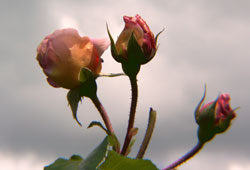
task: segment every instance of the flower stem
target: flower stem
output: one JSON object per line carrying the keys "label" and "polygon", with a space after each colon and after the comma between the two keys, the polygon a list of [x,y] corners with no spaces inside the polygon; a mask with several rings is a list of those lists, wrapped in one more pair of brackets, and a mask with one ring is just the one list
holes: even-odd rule
{"label": "flower stem", "polygon": [[110,134],[114,133],[114,131],[111,123],[107,113],[100,101],[96,95],[95,97],[91,98],[92,101],[96,107],[100,114],[104,122],[106,127],[108,130]]}
{"label": "flower stem", "polygon": [[204,144],[205,143],[200,143],[198,140],[198,142],[190,151],[174,162],[165,168],[161,170],[170,170],[175,168],[179,166],[185,162],[189,159],[191,158],[201,150]]}
{"label": "flower stem", "polygon": [[136,75],[135,77],[129,76],[131,85],[132,93],[131,105],[130,110],[129,120],[128,124],[127,131],[125,139],[121,153],[122,155],[126,155],[127,154],[127,150],[129,146],[131,140],[133,136],[132,136],[130,132],[134,126],[134,123],[136,110],[138,95],[138,89]]}
{"label": "flower stem", "polygon": [[[107,135],[109,135],[116,138],[117,140],[115,133],[108,115],[105,109],[101,103],[97,96],[95,96],[91,98],[92,101],[96,107],[100,114],[108,131],[109,134]],[[120,153],[120,149],[119,142],[117,142],[114,147],[116,152],[119,153]]]}

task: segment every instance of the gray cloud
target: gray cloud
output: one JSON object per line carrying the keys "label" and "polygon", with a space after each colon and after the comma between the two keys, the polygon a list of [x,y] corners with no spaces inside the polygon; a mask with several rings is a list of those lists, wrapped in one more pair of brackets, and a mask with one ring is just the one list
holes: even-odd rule
{"label": "gray cloud", "polygon": [[[199,161],[211,169],[229,168],[230,162],[241,164],[249,161],[247,156],[250,150],[249,145],[249,109],[248,104],[250,100],[248,87],[250,87],[249,74],[250,53],[248,47],[250,43],[248,1],[189,1],[160,1],[156,3],[152,1],[133,1],[97,3],[93,1],[56,1],[52,2],[46,1],[41,2],[29,1],[25,3],[10,1],[1,1],[1,18],[2,22],[0,47],[2,51],[0,72],[1,78],[0,85],[1,89],[0,126],[0,152],[5,150],[21,155],[27,152],[34,152],[43,160],[51,162],[59,156],[67,157],[74,153],[85,155],[95,147],[104,135],[98,128],[86,130],[85,128],[92,120],[100,120],[98,113],[92,104],[88,99],[84,100],[79,109],[79,118],[85,127],[80,128],[73,120],[66,99],[66,90],[53,88],[48,85],[42,72],[35,60],[36,48],[44,36],[51,33],[60,26],[60,19],[63,15],[72,17],[77,21],[82,35],[86,34],[96,38],[106,36],[106,21],[109,25],[112,34],[115,39],[123,28],[122,15],[128,15],[141,14],[155,33],[166,27],[159,39],[160,45],[157,55],[150,63],[142,67],[138,80],[139,88],[139,99],[136,125],[140,129],[135,147],[138,148],[146,127],[148,110],[151,106],[158,111],[158,123],[146,157],[151,158],[161,167],[173,161],[183,154],[196,143],[196,125],[193,119],[193,112],[203,93],[204,84],[207,83],[208,89],[207,101],[215,99],[219,92],[226,92],[231,94],[232,100],[232,107],[242,107],[237,111],[238,116],[228,132],[217,137],[204,148],[197,157],[187,163],[182,169],[199,169]],[[122,142],[125,133],[130,101],[130,86],[126,76],[112,79],[104,78],[98,79],[98,94],[110,115],[116,131]],[[104,55],[103,72],[121,72],[120,65],[114,62],[108,51]]]}

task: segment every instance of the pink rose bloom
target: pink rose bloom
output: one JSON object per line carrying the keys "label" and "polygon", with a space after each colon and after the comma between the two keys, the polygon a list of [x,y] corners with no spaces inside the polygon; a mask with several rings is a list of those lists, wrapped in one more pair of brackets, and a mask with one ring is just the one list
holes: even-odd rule
{"label": "pink rose bloom", "polygon": [[125,23],[125,27],[119,36],[117,41],[116,44],[116,48],[119,54],[120,53],[126,57],[127,50],[128,44],[130,38],[132,33],[134,33],[135,38],[142,49],[142,50],[147,61],[148,61],[154,57],[156,50],[156,42],[153,34],[148,26],[144,20],[138,15],[134,16],[136,17],[132,17],[124,16],[123,18]]}
{"label": "pink rose bloom", "polygon": [[65,29],[57,30],[53,33],[45,37],[43,41],[40,44],[37,49],[37,59],[39,63],[47,77],[47,81],[54,87],[61,87],[65,88],[70,89],[74,88],[80,85],[78,78],[79,73],[81,68],[85,67],[91,70],[95,76],[101,72],[101,59],[100,57],[104,51],[108,48],[109,44],[109,39],[91,39],[87,36],[81,37],[75,29],[69,28]]}

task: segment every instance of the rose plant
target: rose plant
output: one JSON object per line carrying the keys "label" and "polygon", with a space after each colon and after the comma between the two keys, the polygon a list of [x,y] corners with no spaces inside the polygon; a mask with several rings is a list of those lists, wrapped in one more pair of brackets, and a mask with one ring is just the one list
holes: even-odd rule
{"label": "rose plant", "polygon": [[[151,139],[156,121],[156,111],[150,107],[148,125],[141,145],[136,158],[131,158],[127,157],[131,150],[138,130],[134,125],[138,96],[137,76],[142,65],[148,63],[155,55],[158,48],[157,41],[158,37],[162,31],[155,36],[141,16],[137,15],[134,17],[123,16],[125,26],[115,43],[108,28],[108,33],[109,39],[93,39],[86,36],[81,37],[77,31],[72,28],[57,30],[44,38],[37,48],[37,60],[47,78],[48,83],[54,87],[61,87],[69,90],[67,97],[70,106],[75,120],[81,125],[77,118],[77,112],[78,104],[84,96],[90,98],[102,117],[104,125],[100,122],[92,121],[88,127],[97,126],[104,130],[107,135],[103,141],[84,159],[80,156],[74,155],[69,159],[64,159],[60,158],[50,165],[46,166],[44,170],[157,170],[158,168],[149,160],[144,160],[143,158]],[[195,120],[198,125],[198,142],[192,149],[174,162],[163,169],[164,170],[174,169],[179,166],[198,153],[208,141],[212,140],[216,134],[225,132],[229,127],[232,121],[236,116],[235,110],[230,107],[230,98],[229,94],[220,94],[217,99],[202,106],[206,95],[206,88],[204,95],[195,110]],[[120,148],[120,142],[116,136],[107,112],[97,96],[97,86],[96,79],[102,76],[109,77],[113,77],[125,74],[130,80],[132,92],[132,96],[128,124],[127,131],[122,148]],[[102,66],[101,56],[108,47],[111,43],[111,53],[114,59],[121,64],[124,74],[107,74],[109,75],[100,74]]]}

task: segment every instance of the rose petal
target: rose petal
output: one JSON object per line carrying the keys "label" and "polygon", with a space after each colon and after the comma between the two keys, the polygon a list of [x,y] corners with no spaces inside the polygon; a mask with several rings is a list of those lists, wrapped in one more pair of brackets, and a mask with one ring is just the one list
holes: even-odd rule
{"label": "rose petal", "polygon": [[56,88],[57,88],[61,87],[55,83],[52,79],[48,78],[47,79],[48,83],[52,86]]}
{"label": "rose petal", "polygon": [[58,30],[53,33],[50,38],[51,38],[52,44],[56,54],[61,57],[68,57],[70,54],[69,48],[70,48],[75,44],[80,42],[81,38],[78,33],[77,30],[69,28],[68,29]]}
{"label": "rose petal", "polygon": [[100,57],[103,53],[109,46],[110,44],[110,40],[106,38],[101,38],[103,39],[91,39],[91,41],[94,45],[94,46],[97,50],[98,56]]}

